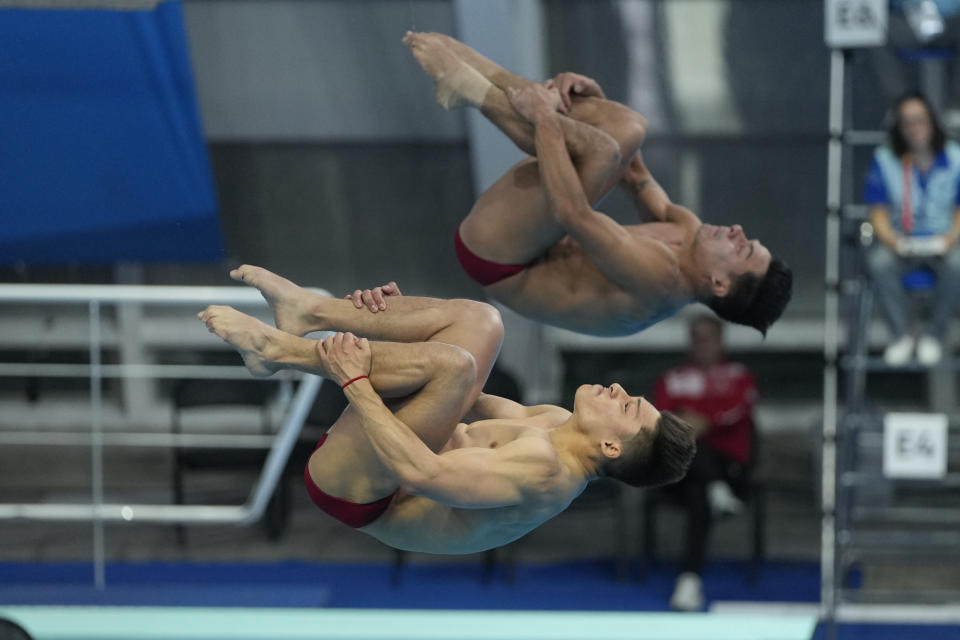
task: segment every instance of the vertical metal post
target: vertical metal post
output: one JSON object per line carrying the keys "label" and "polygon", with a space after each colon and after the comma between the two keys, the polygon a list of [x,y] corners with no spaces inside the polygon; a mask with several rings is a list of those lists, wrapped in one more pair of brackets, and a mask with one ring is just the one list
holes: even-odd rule
{"label": "vertical metal post", "polygon": [[837,405],[837,363],[839,347],[839,285],[840,217],[842,209],[842,176],[845,82],[846,53],[836,49],[831,53],[830,82],[830,94],[827,193],[825,287],[824,378],[823,396],[824,406],[822,437],[822,474],[821,497],[822,512],[821,535],[822,540],[821,559],[821,614],[827,624],[828,638],[836,634],[837,576],[836,531],[836,478],[838,410]]}
{"label": "vertical metal post", "polygon": [[[544,10],[540,2],[520,2],[516,0],[453,0],[452,5],[455,30],[460,40],[480,51],[496,51],[498,62],[523,77],[537,79],[546,77],[547,66]],[[504,347],[501,351],[500,364],[518,377],[527,394],[527,399],[533,398],[535,402],[555,402],[558,394],[551,375],[555,371],[536,371],[527,366],[529,362],[560,358],[553,345],[543,340],[544,333],[539,324],[514,313],[503,313],[503,320],[506,327]],[[525,156],[477,110],[467,109],[465,115],[475,193],[482,193],[502,176],[504,168],[517,162]]]}
{"label": "vertical metal post", "polygon": [[[115,305],[119,344],[119,359],[122,364],[150,364],[155,361],[155,356],[140,337],[140,330],[145,312],[145,306],[140,302],[122,302]],[[118,381],[123,415],[128,424],[135,422],[150,411],[158,403],[157,384],[155,379],[124,377]],[[123,284],[142,284],[144,277],[142,264],[120,263],[114,267],[115,282]]]}
{"label": "vertical metal post", "polygon": [[102,518],[103,492],[103,432],[102,381],[100,320],[100,300],[94,299],[89,302],[90,385],[91,403],[91,483],[93,510],[93,554],[95,587],[99,590],[105,590],[105,571],[104,526]]}

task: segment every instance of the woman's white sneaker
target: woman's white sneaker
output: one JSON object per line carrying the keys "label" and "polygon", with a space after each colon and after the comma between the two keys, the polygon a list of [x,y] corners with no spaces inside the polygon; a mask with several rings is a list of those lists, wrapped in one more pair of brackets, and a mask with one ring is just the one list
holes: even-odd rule
{"label": "woman's white sneaker", "polygon": [[929,335],[924,335],[917,341],[917,358],[920,363],[925,366],[933,366],[939,363],[942,358],[942,349],[940,341]]}
{"label": "woman's white sneaker", "polygon": [[884,353],[884,360],[886,364],[893,367],[902,366],[908,363],[911,357],[914,346],[914,339],[909,335],[904,335],[896,340],[887,347]]}

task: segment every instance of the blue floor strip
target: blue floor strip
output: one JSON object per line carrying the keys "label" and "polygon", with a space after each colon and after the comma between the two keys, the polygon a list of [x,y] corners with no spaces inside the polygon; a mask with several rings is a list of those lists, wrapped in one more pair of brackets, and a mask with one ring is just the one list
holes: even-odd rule
{"label": "blue floor strip", "polygon": [[[617,582],[611,564],[603,562],[578,562],[541,566],[517,566],[511,583],[501,566],[485,580],[481,564],[412,565],[397,573],[390,565],[314,564],[289,562],[274,564],[114,563],[106,568],[107,589],[100,593],[93,588],[91,565],[80,563],[30,564],[0,563],[0,604],[77,604],[161,606],[368,607],[382,609],[405,608],[618,611],[662,611],[667,609],[676,573],[663,567],[646,573],[646,579]],[[745,568],[737,563],[714,563],[704,575],[705,592],[709,600],[784,601],[816,602],[819,598],[819,570],[814,563],[771,563],[755,585],[749,582]]]}
{"label": "blue floor strip", "polygon": [[[0,563],[0,606],[37,605],[288,608],[465,610],[659,612],[666,611],[676,572],[666,565],[647,571],[641,582],[637,566],[630,580],[617,583],[611,562],[587,561],[539,566],[517,565],[511,582],[502,566],[487,575],[479,562],[407,566],[398,573],[388,564],[315,564],[299,562],[260,564],[187,563],[109,563],[106,591],[93,589],[91,566],[87,563]],[[756,584],[751,584],[746,564],[734,562],[714,562],[704,574],[704,590],[709,601],[798,602],[816,603],[819,599],[819,569],[816,563],[768,562]],[[840,624],[839,640],[960,640],[960,627],[941,625],[901,625]],[[813,637],[817,640],[828,640],[821,624]]]}

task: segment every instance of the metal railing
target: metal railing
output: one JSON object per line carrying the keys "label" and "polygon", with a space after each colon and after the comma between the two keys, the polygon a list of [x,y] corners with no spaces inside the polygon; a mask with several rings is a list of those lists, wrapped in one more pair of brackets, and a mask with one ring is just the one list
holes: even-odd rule
{"label": "metal railing", "polygon": [[[89,364],[44,364],[0,363],[0,376],[90,377],[90,435],[77,433],[59,434],[1,433],[2,441],[25,445],[49,444],[91,447],[91,500],[89,504],[53,503],[0,503],[0,520],[69,521],[90,521],[93,525],[93,557],[95,585],[102,589],[105,585],[104,523],[111,522],[179,524],[184,525],[249,524],[261,518],[274,491],[322,382],[318,376],[297,375],[302,381],[290,402],[278,432],[273,436],[185,434],[104,433],[102,382],[107,377],[250,378],[244,367],[192,365],[148,365],[136,364],[106,365],[101,362],[101,306],[111,304],[157,304],[200,308],[208,303],[241,306],[264,306],[264,300],[256,290],[237,287],[186,287],[119,285],[46,285],[4,284],[0,287],[0,306],[21,303],[48,304],[74,303],[87,305],[89,327],[88,340]],[[103,488],[103,446],[169,446],[259,448],[269,448],[263,468],[245,503],[241,505],[189,505],[105,503]],[[329,295],[325,291],[313,289],[314,293]]]}
{"label": "metal railing", "polygon": [[[954,562],[960,537],[957,526],[960,510],[943,508],[940,504],[865,504],[859,501],[861,487],[894,482],[879,469],[883,444],[879,426],[864,403],[867,372],[895,370],[877,358],[868,357],[870,313],[862,298],[871,292],[841,272],[841,258],[851,245],[843,241],[845,226],[858,226],[869,217],[869,206],[854,202],[854,147],[879,145],[886,139],[882,131],[853,130],[853,51],[832,48],[830,60],[829,140],[827,158],[824,378],[824,413],[821,444],[822,475],[821,492],[821,617],[826,623],[825,638],[837,638],[837,622],[876,622],[931,623],[960,617],[955,590],[916,588],[908,581],[894,587],[849,587],[846,578],[854,561],[876,560],[889,563]],[[957,478],[949,473],[946,480],[936,482],[896,481],[897,496],[902,498],[908,485],[915,490],[935,487],[947,492]],[[939,381],[958,369],[954,363],[946,363],[936,370]],[[851,311],[842,313],[844,301],[859,297]],[[901,372],[930,370],[914,365],[895,368]],[[869,466],[856,457],[869,451],[871,455]],[[925,606],[912,606],[926,597]],[[840,402],[841,381],[845,400]]]}

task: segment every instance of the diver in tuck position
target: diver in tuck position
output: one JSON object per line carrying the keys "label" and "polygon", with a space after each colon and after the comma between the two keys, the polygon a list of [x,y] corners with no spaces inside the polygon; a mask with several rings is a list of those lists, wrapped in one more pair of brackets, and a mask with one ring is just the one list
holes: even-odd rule
{"label": "diver in tuck position", "polygon": [[[503,328],[497,309],[478,301],[392,296],[390,312],[374,314],[355,308],[351,301],[322,297],[260,267],[242,266],[230,275],[259,289],[274,310],[277,329],[229,307],[211,306],[199,315],[207,327],[239,351],[251,372],[262,377],[282,368],[293,368],[331,378],[344,387],[350,405],[323,438],[305,468],[306,489],[319,509],[395,548],[436,553],[465,554],[500,546],[518,538],[563,511],[593,478],[611,477],[639,487],[674,482],[683,476],[696,449],[693,428],[670,413],[658,411],[644,398],[630,395],[620,386],[583,385],[576,392],[572,412],[552,404],[530,407],[480,392],[502,344]],[[335,334],[320,342],[299,337],[316,330],[357,332]]]}
{"label": "diver in tuck position", "polygon": [[[758,240],[747,238],[739,224],[729,227],[704,224],[693,212],[672,202],[647,169],[638,150],[647,130],[644,118],[624,105],[608,100],[593,79],[565,72],[541,86],[511,73],[451,37],[440,34],[409,33],[403,40],[419,63],[435,81],[438,101],[447,108],[469,104],[479,110],[531,157],[513,167],[480,197],[459,228],[455,247],[462,266],[495,299],[533,320],[584,333],[613,336],[635,333],[673,314],[689,303],[701,301],[726,320],[751,326],[765,334],[790,300],[793,273]],[[639,207],[649,212],[652,222],[624,226],[592,208],[615,184],[622,183]],[[378,310],[383,299],[378,291],[373,310]]]}

